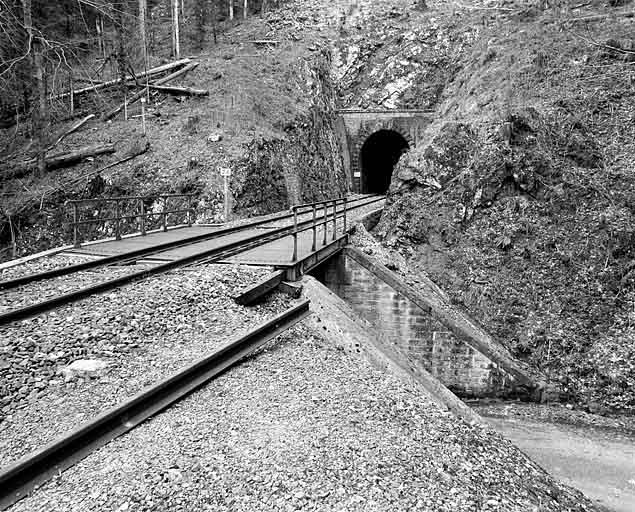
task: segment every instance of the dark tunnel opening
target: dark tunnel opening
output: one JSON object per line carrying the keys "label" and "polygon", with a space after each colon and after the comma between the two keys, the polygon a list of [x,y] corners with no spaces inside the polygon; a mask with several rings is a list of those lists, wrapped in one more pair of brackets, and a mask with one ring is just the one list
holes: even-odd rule
{"label": "dark tunnel opening", "polygon": [[361,163],[361,193],[369,193],[384,194],[388,191],[391,181],[393,170],[403,152],[409,148],[408,143],[404,137],[397,132],[390,130],[381,130],[372,134],[363,144],[360,157]]}

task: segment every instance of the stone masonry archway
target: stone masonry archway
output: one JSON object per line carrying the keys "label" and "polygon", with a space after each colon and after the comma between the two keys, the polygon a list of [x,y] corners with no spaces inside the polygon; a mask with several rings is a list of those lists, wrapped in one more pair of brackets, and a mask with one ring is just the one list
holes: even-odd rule
{"label": "stone masonry archway", "polygon": [[[344,122],[345,132],[342,136],[342,146],[348,148],[343,154],[345,158],[344,165],[350,180],[351,190],[355,192],[368,192],[380,190],[385,193],[390,185],[390,176],[387,182],[374,182],[370,167],[385,169],[378,176],[382,176],[391,175],[395,164],[404,148],[414,148],[426,127],[430,124],[433,115],[430,111],[412,110],[347,110],[343,109],[338,111]],[[389,165],[390,171],[386,172],[387,164],[377,166],[377,161],[368,167],[373,158],[372,151],[368,151],[372,146],[377,150],[375,154],[379,159],[386,158],[390,155],[395,159],[394,147],[397,154],[397,159]],[[365,153],[367,159],[363,162]],[[380,151],[382,147],[387,151]]]}
{"label": "stone masonry archway", "polygon": [[360,189],[361,193],[378,194],[385,194],[389,189],[394,168],[402,154],[410,147],[406,137],[395,130],[380,129],[368,136],[361,146],[359,155],[360,173]]}

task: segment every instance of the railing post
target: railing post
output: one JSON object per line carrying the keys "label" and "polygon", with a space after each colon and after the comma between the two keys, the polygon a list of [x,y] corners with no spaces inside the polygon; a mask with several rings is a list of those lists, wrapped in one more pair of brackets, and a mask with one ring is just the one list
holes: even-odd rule
{"label": "railing post", "polygon": [[192,209],[192,196],[188,195],[187,219],[187,223],[190,228],[192,225],[193,212]]}
{"label": "railing post", "polygon": [[162,196],[163,200],[162,222],[164,232],[167,232],[167,198],[166,196]]}
{"label": "railing post", "polygon": [[344,197],[343,200],[344,209],[343,218],[344,233],[348,232],[347,231],[347,197]]}
{"label": "railing post", "polygon": [[78,203],[72,203],[73,207],[73,229],[74,247],[78,249],[81,245],[79,239],[79,228],[78,221],[79,223],[78,208]]}
{"label": "railing post", "polygon": [[324,200],[323,204],[324,208],[324,217],[323,224],[324,228],[323,241],[323,245],[326,245],[327,241],[328,216],[328,202]]}
{"label": "railing post", "polygon": [[312,252],[316,252],[317,231],[317,227],[316,216],[317,208],[315,204],[314,204],[312,208]]}
{"label": "railing post", "polygon": [[115,239],[117,240],[121,240],[120,219],[121,214],[120,211],[120,201],[117,199],[115,202]]}
{"label": "railing post", "polygon": [[337,200],[333,200],[333,231],[332,240],[334,241],[336,240],[337,232]]}
{"label": "railing post", "polygon": [[293,240],[294,244],[292,261],[294,262],[297,261],[298,253],[298,227],[297,208],[295,205],[293,208],[294,225],[293,236]]}
{"label": "railing post", "polygon": [[142,236],[146,236],[146,220],[145,205],[144,200],[145,199],[141,198],[139,199],[140,203],[139,207],[140,213],[140,231]]}

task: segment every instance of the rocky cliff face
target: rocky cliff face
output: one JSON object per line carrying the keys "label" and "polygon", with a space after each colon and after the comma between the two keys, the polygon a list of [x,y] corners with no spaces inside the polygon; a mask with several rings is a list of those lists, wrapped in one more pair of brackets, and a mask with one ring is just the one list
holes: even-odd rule
{"label": "rocky cliff face", "polygon": [[[352,34],[340,44],[342,56],[350,55],[342,77],[343,97],[362,106],[435,108],[436,118],[417,147],[402,158],[394,173],[387,208],[377,230],[385,244],[401,249],[411,267],[429,275],[515,354],[547,374],[564,399],[591,406],[599,402],[622,411],[635,411],[635,352],[633,260],[635,180],[631,162],[635,151],[633,117],[635,71],[628,65],[634,22],[595,2],[566,13],[556,8],[544,10],[526,2],[508,1],[502,9],[478,3],[467,9],[428,2],[429,9],[422,13],[407,8],[373,21],[369,13],[365,31],[380,36],[360,44]],[[592,22],[571,20],[595,15]],[[436,94],[429,94],[431,85],[437,85]]]}
{"label": "rocky cliff face", "polygon": [[306,109],[300,110],[296,117],[281,120],[281,135],[255,140],[249,143],[246,156],[238,165],[238,178],[234,185],[235,211],[239,214],[261,214],[283,209],[295,204],[344,195],[348,189],[349,180],[345,172],[338,144],[337,133],[336,98],[330,72],[330,52],[325,47],[313,60],[297,66],[297,74],[302,78],[298,83],[303,87],[302,96],[307,102]]}

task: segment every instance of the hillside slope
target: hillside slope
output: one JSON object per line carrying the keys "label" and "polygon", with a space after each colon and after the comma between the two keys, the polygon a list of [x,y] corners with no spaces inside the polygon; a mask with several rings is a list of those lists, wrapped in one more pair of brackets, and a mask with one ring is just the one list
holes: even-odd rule
{"label": "hillside slope", "polygon": [[539,7],[537,2],[508,1],[491,3],[428,2],[428,11],[406,10],[406,1],[392,19],[377,20],[380,44],[360,49],[353,36],[340,54],[357,56],[344,73],[342,98],[361,98],[362,106],[436,108],[436,121],[428,129],[421,144],[402,158],[393,176],[388,207],[377,230],[386,245],[400,249],[412,268],[431,277],[520,358],[547,374],[562,398],[598,411],[606,407],[627,412],[635,412],[635,356],[634,219],[635,91],[635,22],[628,5],[610,6],[595,1],[574,10]]}
{"label": "hillside slope", "polygon": [[[336,23],[330,9],[299,3],[292,9],[285,7],[269,11],[265,16],[227,22],[215,45],[210,29],[201,48],[185,40],[182,55],[191,55],[201,65],[176,84],[208,90],[210,96],[193,99],[154,93],[148,109],[147,139],[151,151],[130,161],[101,173],[102,182],[90,174],[119,159],[131,145],[143,144],[139,102],[129,108],[129,121],[121,114],[109,123],[96,118],[80,131],[66,138],[55,151],[65,151],[91,144],[116,143],[117,153],[65,169],[50,171],[43,178],[33,175],[0,181],[1,212],[0,223],[0,258],[7,258],[11,233],[9,218],[17,238],[18,256],[68,243],[71,235],[64,226],[68,212],[64,207],[65,200],[85,197],[179,193],[195,193],[201,218],[212,221],[222,221],[222,179],[217,171],[224,166],[233,169],[232,185],[233,213],[239,217],[283,209],[292,203],[342,195],[348,188],[335,136],[335,91],[330,75],[330,53],[327,45]],[[116,94],[107,92],[81,101],[76,110],[76,119],[91,112],[99,115],[122,101]],[[14,146],[24,145],[26,152],[16,151],[5,165],[28,155],[29,142],[20,131]],[[71,120],[51,127],[51,133],[57,133],[77,121]],[[152,66],[167,61],[165,50],[153,57]],[[14,137],[14,128],[0,133],[7,140]],[[109,234],[108,229],[92,234],[98,238]],[[275,44],[254,44],[260,40],[273,40]]]}

